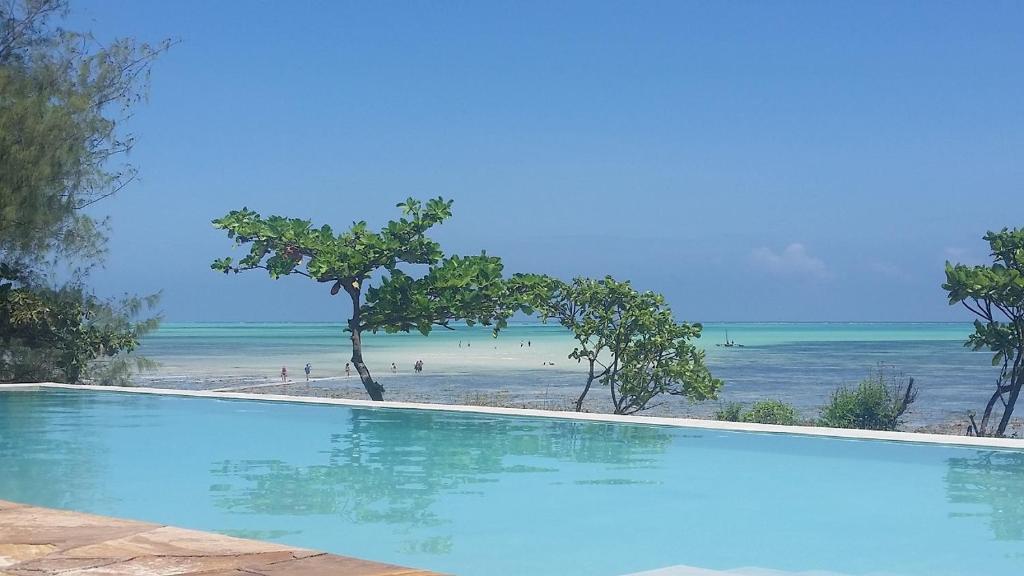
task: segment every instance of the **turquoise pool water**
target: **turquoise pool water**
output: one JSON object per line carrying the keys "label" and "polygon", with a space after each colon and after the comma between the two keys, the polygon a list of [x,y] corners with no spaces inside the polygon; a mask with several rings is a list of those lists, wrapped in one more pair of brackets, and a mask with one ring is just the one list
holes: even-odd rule
{"label": "turquoise pool water", "polygon": [[723,569],[751,566],[782,570],[823,570],[852,575],[891,574],[914,576],[1024,573],[1024,452],[805,437],[413,410],[374,409],[101,392],[51,390],[0,392],[0,499],[147,520],[280,542],[463,575],[616,575],[677,564]]}

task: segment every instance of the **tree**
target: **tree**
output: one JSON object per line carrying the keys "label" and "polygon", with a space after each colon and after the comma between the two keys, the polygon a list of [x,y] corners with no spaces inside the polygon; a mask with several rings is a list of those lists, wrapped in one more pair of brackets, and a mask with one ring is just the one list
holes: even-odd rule
{"label": "tree", "polygon": [[991,265],[967,265],[946,263],[946,281],[942,286],[948,293],[950,305],[961,304],[979,318],[974,321],[974,331],[964,345],[974,350],[987,349],[993,353],[992,365],[1000,367],[994,390],[986,404],[980,425],[972,420],[971,432],[981,436],[990,434],[990,420],[998,404],[1001,409],[994,432],[998,437],[1004,434],[1009,424],[1024,381],[1024,229],[1003,229],[998,232],[989,231],[984,238],[989,244],[993,261]]}
{"label": "tree", "polygon": [[[364,332],[408,332],[415,329],[426,336],[435,327],[452,329],[451,322],[463,320],[470,326],[478,323],[500,329],[518,308],[502,276],[503,266],[499,258],[485,255],[445,257],[439,245],[425,234],[429,229],[450,218],[452,202],[439,197],[423,203],[411,198],[398,205],[403,217],[390,221],[379,232],[370,231],[365,221],[356,222],[347,230],[337,234],[327,225],[315,229],[309,220],[272,216],[265,218],[245,207],[213,221],[215,227],[224,230],[238,245],[249,245],[250,252],[236,263],[231,257],[215,260],[210,267],[225,274],[257,269],[266,270],[273,279],[295,274],[330,286],[331,296],[344,292],[349,298],[352,310],[346,329],[350,334],[353,363],[370,398],[383,401],[384,387],[373,380],[362,356],[362,336]],[[401,269],[402,265],[425,265],[429,267],[422,277],[415,278]],[[376,286],[368,286],[376,274],[382,274]]]}
{"label": "tree", "polygon": [[154,46],[123,37],[102,46],[88,34],[67,30],[54,23],[67,12],[66,0],[6,0],[0,3],[0,128],[0,249],[7,260],[17,252],[30,257],[60,251],[94,257],[102,248],[102,225],[82,210],[116,193],[136,178],[136,169],[125,160],[134,143],[134,136],[122,129],[135,104],[145,97],[151,63],[157,55],[169,47],[169,40]]}
{"label": "tree", "polygon": [[587,396],[595,382],[609,389],[614,412],[618,414],[632,414],[649,408],[651,400],[663,394],[676,395],[695,401],[715,398],[723,382],[712,377],[704,361],[704,353],[692,344],[692,340],[700,338],[702,325],[676,322],[662,295],[651,292],[638,292],[628,282],[619,282],[610,277],[597,280],[577,278],[567,283],[552,279],[540,280],[535,276],[521,276],[514,279],[520,288],[516,294],[539,312],[544,320],[554,318],[573,333],[577,345],[568,357],[587,365],[587,379],[583,390],[575,403],[575,411],[581,411]]}
{"label": "tree", "polygon": [[[133,317],[155,298],[100,299],[87,288],[88,273],[103,260],[108,225],[83,211],[122,189],[134,179],[136,171],[125,159],[135,139],[122,128],[134,105],[144,97],[151,62],[170,42],[152,46],[123,38],[101,45],[88,34],[67,30],[59,25],[68,8],[65,0],[1,0],[0,5],[0,341],[0,378],[9,379],[27,367],[72,382],[88,377],[110,378],[108,367],[123,375],[124,362],[109,360],[134,348],[142,331],[151,328],[155,319],[138,322]],[[57,286],[51,273],[59,268],[66,281]],[[94,370],[102,365],[104,377]]]}

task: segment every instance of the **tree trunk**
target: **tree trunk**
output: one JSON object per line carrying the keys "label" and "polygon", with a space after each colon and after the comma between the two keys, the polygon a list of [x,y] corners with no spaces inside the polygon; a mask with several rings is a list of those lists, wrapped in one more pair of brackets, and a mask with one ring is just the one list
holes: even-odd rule
{"label": "tree trunk", "polygon": [[1003,436],[1012,416],[1015,404],[1021,391],[1022,385],[1024,385],[1024,375],[1021,374],[1021,353],[1018,351],[1018,357],[1015,361],[1013,371],[1011,375],[1011,388],[1009,397],[1005,404],[1002,416],[999,423],[996,433],[999,436]]}
{"label": "tree trunk", "polygon": [[586,385],[583,391],[576,401],[575,404],[575,412],[581,412],[583,403],[591,387],[594,380],[595,380],[594,367],[595,360],[590,359],[590,364],[588,377]]}
{"label": "tree trunk", "polygon": [[996,436],[1003,436],[1012,416],[1015,403],[1021,391],[1021,382],[1018,382],[1011,392],[1005,407],[996,432]]}
{"label": "tree trunk", "polygon": [[613,405],[613,412],[616,414],[620,414],[621,406],[621,401],[625,399],[621,399],[617,396],[616,389],[616,381],[614,377],[609,378],[609,385],[610,393]]}
{"label": "tree trunk", "polygon": [[1001,398],[1003,392],[1001,390],[1001,383],[997,382],[997,389],[990,398],[986,405],[978,432],[980,436],[986,436],[987,434],[988,423],[994,406],[997,400]]}
{"label": "tree trunk", "polygon": [[346,286],[346,291],[352,299],[353,312],[349,324],[351,334],[352,352],[351,361],[360,377],[365,389],[372,401],[383,401],[384,387],[373,380],[371,375],[363,360],[361,347],[360,306],[360,293],[359,284],[356,280],[351,286]]}
{"label": "tree trunk", "polygon": [[617,376],[619,369],[619,359],[620,347],[617,341],[614,351],[614,359],[611,366],[605,372],[610,372],[609,379],[609,386],[615,414],[621,414],[625,401],[625,397],[620,398],[616,392],[617,380]]}

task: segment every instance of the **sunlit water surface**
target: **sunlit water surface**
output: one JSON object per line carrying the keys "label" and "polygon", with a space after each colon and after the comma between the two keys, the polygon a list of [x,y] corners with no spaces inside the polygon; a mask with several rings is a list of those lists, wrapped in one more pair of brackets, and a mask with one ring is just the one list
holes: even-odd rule
{"label": "sunlit water surface", "polygon": [[77,391],[0,392],[0,499],[139,519],[262,539],[462,575],[615,575],[676,564],[722,569],[751,566],[790,571],[821,570],[853,575],[886,574],[921,576],[1024,573],[1024,452],[587,422],[391,409],[373,409]]}

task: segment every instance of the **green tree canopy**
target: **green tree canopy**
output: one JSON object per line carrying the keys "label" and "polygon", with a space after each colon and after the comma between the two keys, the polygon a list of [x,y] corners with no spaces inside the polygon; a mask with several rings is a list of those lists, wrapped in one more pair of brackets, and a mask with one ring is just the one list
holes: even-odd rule
{"label": "green tree canopy", "polygon": [[554,279],[524,275],[513,279],[517,287],[512,292],[538,311],[544,319],[556,319],[573,333],[577,345],[568,357],[586,364],[588,370],[585,386],[575,404],[576,411],[581,411],[587,395],[595,382],[608,388],[615,414],[632,414],[651,407],[650,402],[662,394],[681,396],[695,402],[715,398],[723,383],[712,376],[704,361],[704,353],[691,342],[701,336],[702,324],[677,322],[662,295],[651,292],[639,292],[628,282],[620,282],[610,277],[595,279],[577,278],[567,283]]}
{"label": "green tree canopy", "polygon": [[[1004,229],[998,232],[989,232],[983,237],[989,244],[993,263],[989,265],[967,265],[946,263],[946,281],[942,286],[948,293],[950,305],[961,304],[977,317],[974,323],[975,330],[964,345],[975,350],[987,349],[993,353],[992,365],[1000,367],[994,390],[985,407],[981,422],[973,425],[971,430],[980,435],[994,434],[1003,435],[1010,421],[1024,381],[1024,229]],[[990,430],[990,419],[995,415],[999,418],[994,430]]]}
{"label": "green tree canopy", "polygon": [[[338,234],[329,226],[314,227],[309,220],[276,216],[266,217],[244,208],[213,221],[215,228],[224,229],[237,244],[249,246],[249,253],[237,261],[229,257],[214,261],[211,268],[226,273],[262,269],[274,279],[290,275],[299,275],[330,286],[331,296],[344,292],[349,298],[352,310],[348,325],[352,346],[352,361],[369,396],[375,400],[383,400],[384,387],[373,380],[362,356],[362,334],[367,331],[404,332],[415,330],[427,336],[434,327],[451,328],[453,322],[464,321],[471,326],[478,323],[500,329],[520,306],[510,295],[500,259],[483,253],[475,256],[445,256],[438,243],[426,236],[429,230],[451,217],[452,201],[438,197],[424,202],[411,198],[399,204],[403,217],[390,221],[378,231],[371,231],[365,221],[356,222]],[[417,277],[402,268],[411,265],[426,265],[426,272]]]}
{"label": "green tree canopy", "polygon": [[[153,326],[151,321],[136,322],[122,314],[137,312],[153,299],[104,300],[95,296],[87,285],[88,272],[102,260],[108,226],[83,210],[116,193],[135,178],[135,170],[125,159],[135,139],[122,126],[144,93],[151,61],[168,43],[152,46],[124,38],[100,46],[89,34],[67,30],[59,25],[68,8],[65,0],[11,0],[0,4],[0,342],[0,379],[20,378],[27,365],[72,383],[86,376],[85,367],[95,366],[93,360],[133,349],[140,333]],[[114,371],[123,373],[123,363]],[[63,278],[61,286],[52,278]],[[54,276],[56,268],[66,271]]]}

